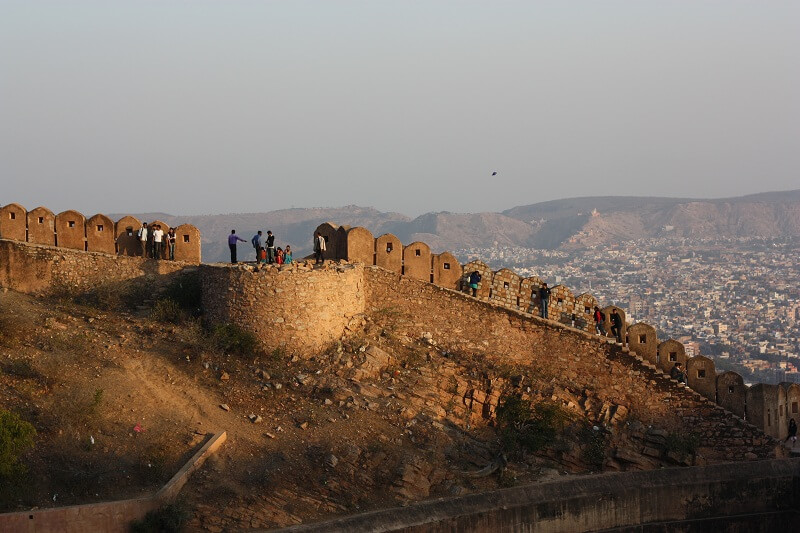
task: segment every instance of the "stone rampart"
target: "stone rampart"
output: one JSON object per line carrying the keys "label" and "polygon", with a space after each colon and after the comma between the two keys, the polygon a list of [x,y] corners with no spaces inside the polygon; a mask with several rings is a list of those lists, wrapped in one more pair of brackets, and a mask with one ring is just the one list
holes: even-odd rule
{"label": "stone rampart", "polygon": [[[605,317],[606,336],[611,338],[611,314],[613,309],[617,309],[622,319],[621,341],[640,356],[667,374],[676,362],[682,363],[688,385],[710,400],[755,423],[767,433],[776,437],[786,432],[789,416],[798,419],[799,401],[795,401],[795,411],[791,413],[788,399],[784,399],[784,404],[778,405],[778,397],[760,394],[747,394],[747,386],[734,384],[736,374],[728,375],[721,383],[716,373],[713,360],[701,356],[687,357],[685,348],[680,342],[670,339],[659,341],[655,328],[641,322],[628,327],[624,309],[613,305],[603,307],[590,292],[575,296],[567,286],[557,285],[551,288],[549,317],[568,326],[591,333],[595,331],[593,314],[594,306],[600,307]],[[474,260],[459,267],[457,279],[455,271],[443,275],[442,265],[453,256],[447,252],[430,255],[428,246],[417,242],[404,247],[394,235],[386,234],[374,239],[375,254],[371,264],[369,254],[359,250],[369,250],[368,239],[372,234],[362,227],[347,228],[346,233],[338,231],[335,224],[328,222],[316,228],[331,239],[330,248],[341,251],[331,259],[361,262],[368,266],[373,264],[418,280],[427,280],[429,261],[433,283],[470,294],[468,279],[471,273],[477,269],[483,278],[478,285],[477,299],[494,303],[510,309],[538,315],[542,306],[538,292],[543,280],[535,276],[523,279],[510,269],[493,270],[481,260]],[[352,257],[348,255],[351,248],[346,236],[354,232],[360,236],[358,252],[354,251]],[[747,410],[748,398],[751,409]]]}
{"label": "stone rampart", "polygon": [[701,445],[722,451],[728,459],[742,459],[746,457],[770,457],[774,452],[775,441],[767,437],[758,429],[711,402],[700,394],[677,383],[653,365],[618,344],[599,342],[597,336],[550,320],[546,320],[490,302],[473,298],[462,293],[394,274],[378,267],[369,267],[364,270],[366,311],[394,310],[413,317],[414,324],[410,334],[420,337],[429,332],[445,350],[456,352],[480,354],[483,358],[499,363],[515,363],[524,365],[537,375],[558,377],[576,383],[577,387],[591,385],[600,400],[610,405],[613,411],[622,407],[628,412],[635,412],[642,422],[682,430],[689,428],[700,435]]}
{"label": "stone rampart", "polygon": [[312,269],[310,265],[299,262],[279,267],[275,265],[255,271],[246,265],[236,267],[208,265],[200,266],[203,291],[203,305],[207,322],[212,325],[234,323],[254,333],[266,350],[282,349],[287,351],[323,349],[341,338],[346,328],[354,321],[360,322],[363,318],[365,302],[363,264],[326,264],[324,268]]}
{"label": "stone rampart", "polygon": [[138,257],[117,256],[98,252],[86,252],[42,245],[33,245],[12,240],[0,239],[0,286],[29,294],[45,295],[50,294],[79,294],[105,286],[138,280],[154,286],[165,283],[170,275],[188,269],[197,268],[193,263],[148,260]]}
{"label": "stone rampart", "polygon": [[[28,212],[21,205],[13,203],[0,207],[0,238],[77,250],[102,252],[106,253],[133,256],[142,255],[136,234],[142,223],[133,217],[127,216],[114,223],[108,216],[98,213],[88,219],[78,211],[68,210],[56,215],[46,208],[38,207]],[[200,231],[194,226],[185,224],[176,228],[176,241],[175,260],[200,263],[201,259],[201,244]],[[166,224],[155,220],[150,226],[160,223],[165,234],[170,227]],[[167,258],[166,245],[162,253],[162,258]],[[148,236],[152,241],[152,232]]]}

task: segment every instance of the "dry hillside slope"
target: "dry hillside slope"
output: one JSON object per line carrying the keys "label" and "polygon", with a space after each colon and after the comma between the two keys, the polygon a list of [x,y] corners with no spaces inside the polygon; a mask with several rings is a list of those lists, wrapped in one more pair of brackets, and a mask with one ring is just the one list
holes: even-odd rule
{"label": "dry hillside slope", "polygon": [[[628,354],[616,349],[607,361],[584,357],[580,350],[596,351],[600,340],[554,327],[540,344],[553,360],[548,363],[498,356],[472,337],[428,332],[422,318],[392,305],[374,307],[336,343],[318,353],[260,352],[247,346],[245,334],[232,332],[224,349],[217,333],[203,331],[196,322],[161,302],[143,302],[135,309],[121,308],[113,298],[36,298],[4,290],[0,295],[0,395],[3,409],[15,411],[37,428],[36,447],[24,456],[30,472],[2,495],[5,510],[96,501],[135,495],[161,485],[198,446],[208,431],[227,430],[229,440],[184,489],[185,504],[191,511],[190,529],[212,531],[278,527],[407,502],[601,470],[648,469],[726,459],[726,451],[700,447],[699,438],[673,418],[647,411],[647,400],[622,402],[628,391],[613,392],[622,372],[652,376],[640,386],[675,403],[672,408],[695,405],[696,395],[652,373]],[[492,331],[537,336],[543,333],[532,323],[521,328],[499,311]],[[606,368],[597,383],[580,377],[580,366]],[[708,416],[723,416],[718,409],[708,406]],[[757,452],[769,448],[765,438]],[[742,431],[734,423],[729,432]]]}

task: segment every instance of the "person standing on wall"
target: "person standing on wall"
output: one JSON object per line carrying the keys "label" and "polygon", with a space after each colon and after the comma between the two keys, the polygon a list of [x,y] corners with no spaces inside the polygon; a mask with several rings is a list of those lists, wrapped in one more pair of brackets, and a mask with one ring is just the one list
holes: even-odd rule
{"label": "person standing on wall", "polygon": [[326,250],[326,243],[324,238],[320,232],[316,232],[314,240],[314,248],[315,264],[324,263],[323,255]]}
{"label": "person standing on wall", "polygon": [[166,240],[168,253],[168,257],[170,261],[175,261],[175,253],[176,237],[174,228],[170,228],[166,236]]}
{"label": "person standing on wall", "polygon": [[622,320],[616,308],[613,308],[610,318],[611,324],[611,332],[616,338],[619,343],[623,343],[622,336]]}
{"label": "person standing on wall", "polygon": [[155,231],[154,229],[153,234],[153,257],[157,260],[162,259],[162,245],[164,233],[160,225],[156,225]]}
{"label": "person standing on wall", "polygon": [[286,245],[286,247],[284,253],[284,263],[287,264],[291,264],[293,260],[292,255],[292,253],[290,245]]}
{"label": "person standing on wall", "polygon": [[539,294],[541,303],[541,308],[540,313],[541,317],[547,319],[549,318],[548,311],[549,302],[551,291],[548,287],[546,283],[543,283],[539,290]]}
{"label": "person standing on wall", "polygon": [[602,336],[606,336],[606,333],[604,325],[605,317],[601,310],[600,310],[598,306],[594,306],[594,317],[596,330],[597,334]]}
{"label": "person standing on wall", "polygon": [[137,236],[140,242],[141,254],[143,258],[147,258],[147,252],[148,230],[147,223],[143,221],[142,227],[138,231]]}
{"label": "person standing on wall", "polygon": [[469,288],[471,289],[473,297],[477,297],[478,285],[481,281],[482,278],[479,271],[475,270],[470,274],[468,282]]}
{"label": "person standing on wall", "polygon": [[228,238],[228,243],[230,251],[231,264],[237,264],[237,242],[247,242],[235,234],[235,230],[231,230],[231,233]]}
{"label": "person standing on wall", "polygon": [[788,425],[788,435],[784,442],[786,442],[791,439],[793,448],[797,439],[797,432],[798,428],[794,418],[790,418]]}
{"label": "person standing on wall", "polygon": [[267,251],[267,260],[269,264],[273,264],[275,261],[275,238],[272,232],[268,230],[267,233],[266,243]]}
{"label": "person standing on wall", "polygon": [[255,249],[256,255],[256,264],[258,264],[261,259],[261,252],[264,247],[264,241],[262,231],[258,230],[256,235],[252,236],[251,243]]}

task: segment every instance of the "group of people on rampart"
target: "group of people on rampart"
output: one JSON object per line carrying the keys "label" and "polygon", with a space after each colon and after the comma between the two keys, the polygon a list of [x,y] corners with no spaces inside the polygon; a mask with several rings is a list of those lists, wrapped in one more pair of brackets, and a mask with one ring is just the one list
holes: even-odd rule
{"label": "group of people on rampart", "polygon": [[[285,248],[275,246],[275,236],[270,229],[264,236],[263,230],[259,230],[252,237],[250,241],[255,253],[255,264],[291,264],[293,261],[293,253],[290,245],[285,245]],[[238,261],[237,244],[240,242],[248,242],[236,234],[236,230],[232,229],[228,237],[228,244],[230,252],[230,263],[235,265]]]}
{"label": "group of people on rampart", "polygon": [[162,259],[175,260],[176,235],[174,228],[171,228],[165,233],[162,228],[161,224],[156,223],[152,228],[149,228],[147,222],[143,222],[141,227],[137,232],[137,238],[140,244],[141,256],[158,260]]}
{"label": "group of people on rampart", "polygon": [[[29,211],[16,203],[0,206],[0,238],[10,239],[35,244],[125,256],[138,256],[155,259],[167,259],[197,263],[201,262],[201,242],[199,229],[190,224],[182,224],[173,228],[161,221],[154,221],[148,225],[131,216],[124,216],[115,222],[107,216],[99,213],[88,218],[77,211],[69,210],[56,214],[44,207],[38,207]],[[146,238],[143,245],[141,238]]]}

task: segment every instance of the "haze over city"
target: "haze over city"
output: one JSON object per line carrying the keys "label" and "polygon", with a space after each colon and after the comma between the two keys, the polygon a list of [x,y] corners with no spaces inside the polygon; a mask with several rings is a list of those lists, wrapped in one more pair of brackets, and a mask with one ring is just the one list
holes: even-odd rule
{"label": "haze over city", "polygon": [[501,2],[157,2],[5,2],[0,7],[0,172],[4,202],[95,212],[165,212],[178,215],[268,211],[290,207],[362,205],[414,216],[427,211],[499,211],[520,205],[573,196],[618,195],[721,197],[796,188],[800,159],[800,30],[800,6],[795,2]]}

